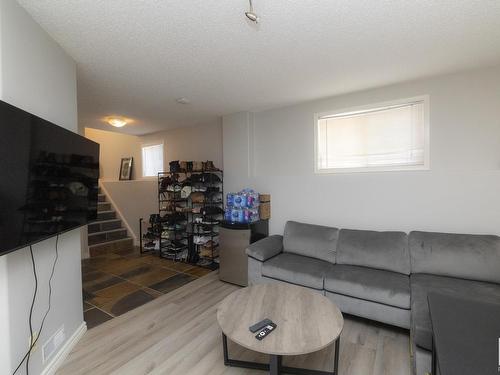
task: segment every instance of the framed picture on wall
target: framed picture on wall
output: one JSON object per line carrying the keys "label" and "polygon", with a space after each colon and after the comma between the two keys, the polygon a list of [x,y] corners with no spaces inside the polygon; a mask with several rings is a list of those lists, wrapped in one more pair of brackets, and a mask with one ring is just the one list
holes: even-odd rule
{"label": "framed picture on wall", "polygon": [[133,157],[128,157],[130,158],[122,158],[121,161],[119,180],[131,180],[131,176],[133,161]]}

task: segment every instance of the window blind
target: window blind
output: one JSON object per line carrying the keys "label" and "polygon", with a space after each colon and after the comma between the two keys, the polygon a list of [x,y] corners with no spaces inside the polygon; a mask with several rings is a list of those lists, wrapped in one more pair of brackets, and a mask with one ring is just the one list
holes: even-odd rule
{"label": "window blind", "polygon": [[415,102],[407,104],[320,117],[317,126],[317,166],[319,170],[350,168],[390,167],[395,166],[417,166],[425,164],[425,143],[424,102]]}
{"label": "window blind", "polygon": [[142,147],[142,153],[143,175],[144,177],[157,176],[158,172],[163,171],[163,144],[157,144],[159,145],[154,145]]}

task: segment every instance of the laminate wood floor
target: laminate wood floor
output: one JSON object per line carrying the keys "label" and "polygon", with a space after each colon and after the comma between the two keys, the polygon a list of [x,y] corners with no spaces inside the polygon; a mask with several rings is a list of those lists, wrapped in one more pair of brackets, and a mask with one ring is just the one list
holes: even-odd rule
{"label": "laminate wood floor", "polygon": [[[262,371],[225,367],[223,361],[221,332],[216,319],[217,306],[224,298],[239,287],[218,280],[217,272],[213,272],[127,313],[104,323],[88,331],[70,354],[57,374],[62,375],[90,374],[95,375],[135,375],[148,374],[183,375],[190,374],[211,375],[228,374],[263,375]],[[410,375],[409,336],[406,331],[362,320],[346,317],[341,339],[339,375]],[[333,348],[330,347],[320,352],[309,355],[286,358],[283,364],[314,369],[333,370]],[[266,361],[266,356],[247,350],[230,343],[229,348],[231,358]]]}

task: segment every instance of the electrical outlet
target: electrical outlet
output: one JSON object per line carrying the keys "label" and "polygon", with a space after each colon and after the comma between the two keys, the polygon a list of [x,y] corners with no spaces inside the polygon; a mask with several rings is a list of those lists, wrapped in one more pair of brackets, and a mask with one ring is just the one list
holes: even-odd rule
{"label": "electrical outlet", "polygon": [[38,332],[33,332],[33,336],[28,337],[28,351],[31,347],[31,352],[32,352],[36,351],[38,346],[38,341],[32,348],[33,342],[34,344],[38,337]]}

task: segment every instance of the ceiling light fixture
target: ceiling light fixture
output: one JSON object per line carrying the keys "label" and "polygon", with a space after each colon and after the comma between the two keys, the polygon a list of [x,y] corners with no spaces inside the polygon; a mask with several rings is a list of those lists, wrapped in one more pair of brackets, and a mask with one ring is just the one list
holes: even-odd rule
{"label": "ceiling light fixture", "polygon": [[106,120],[108,123],[108,124],[119,128],[124,126],[127,124],[127,120],[123,119],[125,118],[117,117],[110,117]]}
{"label": "ceiling light fixture", "polygon": [[253,4],[252,0],[249,0],[249,7],[250,5],[249,11],[245,12],[245,16],[251,21],[257,23],[259,22],[259,16],[254,12],[253,8]]}

